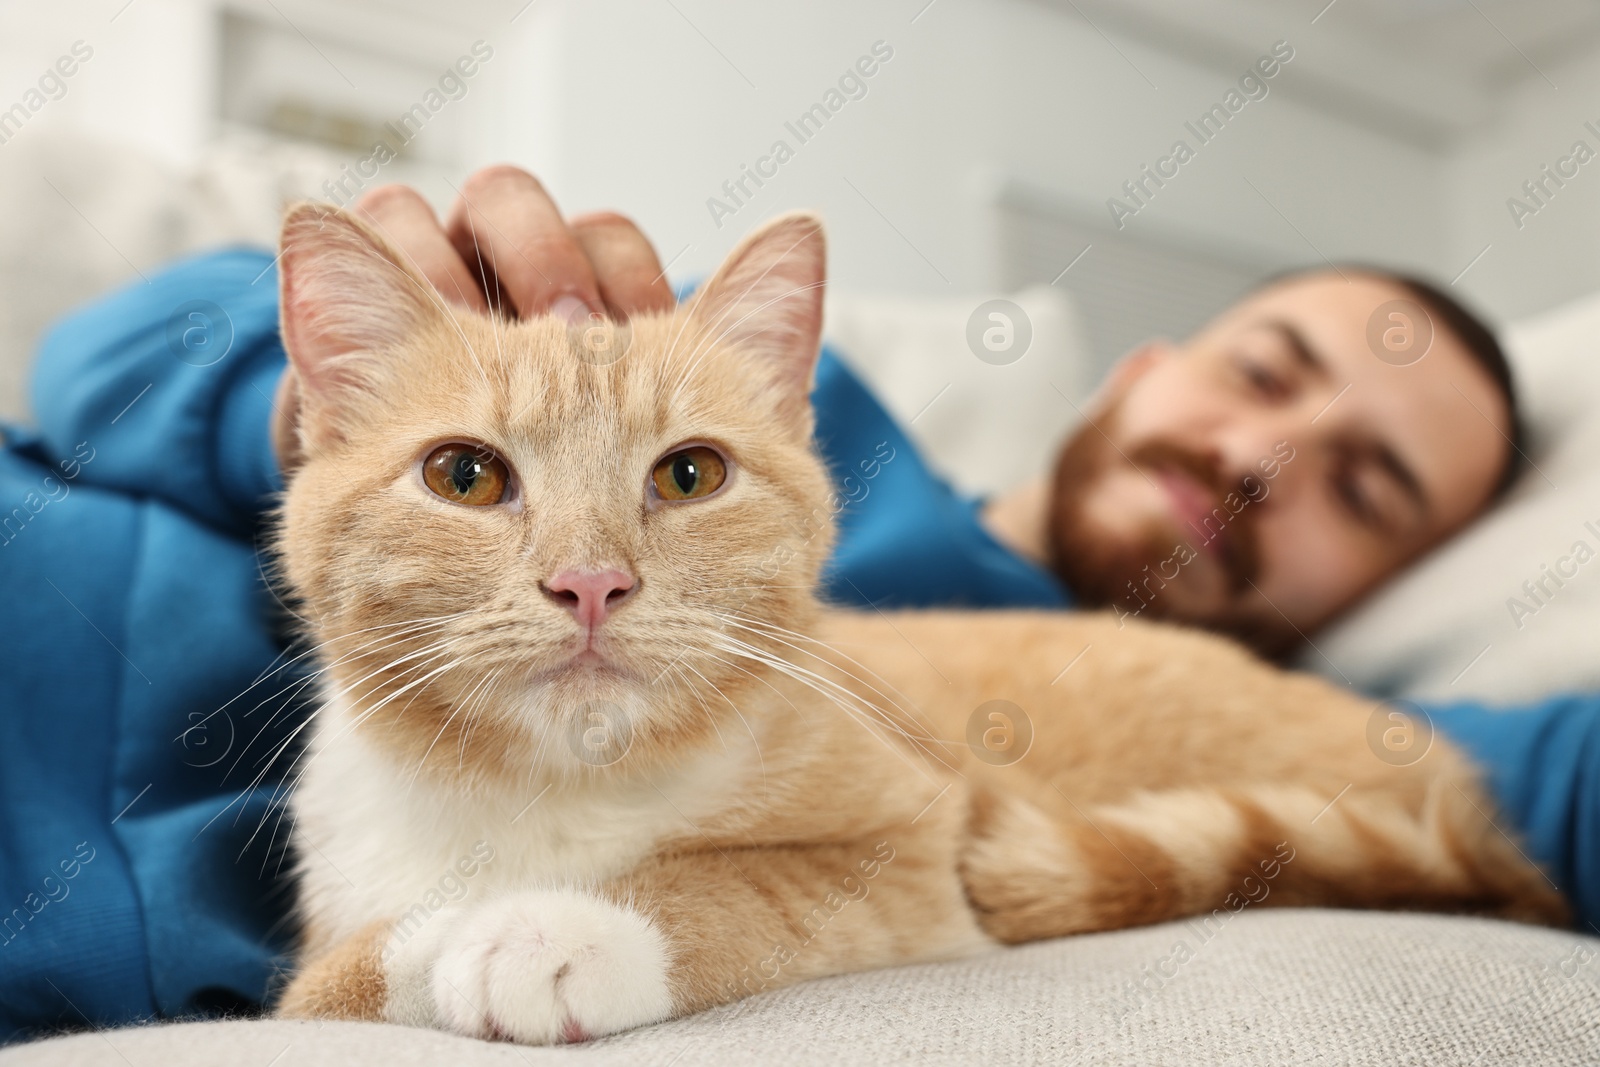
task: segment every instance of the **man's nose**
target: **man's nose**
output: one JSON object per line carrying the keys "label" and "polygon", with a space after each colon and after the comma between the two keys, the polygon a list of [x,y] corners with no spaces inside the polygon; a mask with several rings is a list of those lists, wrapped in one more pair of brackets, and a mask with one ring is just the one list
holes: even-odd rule
{"label": "man's nose", "polygon": [[1231,486],[1261,492],[1254,487],[1264,485],[1274,494],[1283,493],[1282,504],[1310,472],[1311,462],[1306,458],[1311,440],[1316,437],[1314,426],[1309,434],[1303,420],[1283,418],[1256,421],[1247,426],[1239,426],[1216,445],[1222,467]]}
{"label": "man's nose", "polygon": [[602,623],[608,615],[633,594],[639,584],[635,577],[619,569],[612,568],[601,570],[567,570],[555,575],[541,585],[542,591],[552,600],[571,611],[579,625],[587,629],[593,629]]}

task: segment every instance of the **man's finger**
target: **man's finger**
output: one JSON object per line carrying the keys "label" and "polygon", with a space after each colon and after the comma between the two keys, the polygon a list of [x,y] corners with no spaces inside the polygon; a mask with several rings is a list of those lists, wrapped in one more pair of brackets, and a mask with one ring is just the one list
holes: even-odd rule
{"label": "man's finger", "polygon": [[432,209],[422,197],[408,186],[393,184],[377,187],[362,195],[354,205],[354,211],[375,227],[448,301],[470,310],[487,313],[488,305],[480,287],[447,237]]}
{"label": "man's finger", "polygon": [[567,228],[551,198],[531,174],[506,164],[480,170],[467,179],[451,212],[445,229],[458,254],[486,279],[495,279],[519,316],[525,318],[548,312],[578,322],[592,312],[603,312],[604,305],[589,261]]}
{"label": "man's finger", "polygon": [[616,213],[602,212],[572,218],[569,225],[576,242],[590,261],[602,299],[613,318],[625,319],[637,313],[672,310],[675,300],[655,251],[650,242],[631,220]]}

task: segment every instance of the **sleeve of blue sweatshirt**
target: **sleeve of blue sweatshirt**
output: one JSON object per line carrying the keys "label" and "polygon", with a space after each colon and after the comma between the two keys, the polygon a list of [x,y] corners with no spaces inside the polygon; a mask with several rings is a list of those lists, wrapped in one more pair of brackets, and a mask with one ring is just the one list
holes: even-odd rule
{"label": "sleeve of blue sweatshirt", "polygon": [[1518,831],[1526,854],[1541,865],[1570,900],[1578,928],[1600,935],[1600,693],[1560,696],[1527,707],[1496,709],[1472,702],[1426,709],[1436,728],[1462,748],[1486,771],[1486,782],[1501,811],[1512,825],[1503,827],[1507,832]]}
{"label": "sleeve of blue sweatshirt", "polygon": [[57,457],[70,457],[81,445],[93,450],[95,461],[83,467],[84,482],[162,499],[223,531],[247,537],[282,483],[269,435],[273,398],[286,361],[278,330],[277,274],[270,253],[251,249],[229,249],[183,260],[69,315],[49,332],[42,344],[32,382],[32,401],[43,443]]}

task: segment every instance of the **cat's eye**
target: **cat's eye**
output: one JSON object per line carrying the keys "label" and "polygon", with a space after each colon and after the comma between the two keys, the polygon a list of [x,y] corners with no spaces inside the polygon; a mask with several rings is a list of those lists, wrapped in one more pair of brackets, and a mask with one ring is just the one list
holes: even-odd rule
{"label": "cat's eye", "polygon": [[483,448],[462,444],[447,444],[434,449],[424,461],[422,470],[424,483],[437,495],[452,502],[470,506],[489,506],[503,502],[507,497],[511,479],[509,470],[504,462]]}
{"label": "cat's eye", "polygon": [[723,458],[712,448],[705,446],[691,446],[668,454],[658,461],[652,473],[652,481],[659,498],[665,501],[682,501],[696,499],[710,495],[723,485],[727,477],[727,465]]}

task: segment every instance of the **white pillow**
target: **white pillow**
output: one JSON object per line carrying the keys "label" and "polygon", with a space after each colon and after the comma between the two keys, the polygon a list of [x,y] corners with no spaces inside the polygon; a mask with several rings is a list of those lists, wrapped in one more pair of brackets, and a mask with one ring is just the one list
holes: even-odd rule
{"label": "white pillow", "polygon": [[[1048,286],[1037,286],[1003,297],[1020,308],[1032,335],[1025,351],[1011,363],[986,362],[975,354],[967,336],[974,313],[996,298],[993,294],[936,298],[867,296],[832,292],[827,301],[827,338],[906,431],[930,463],[964,493],[979,496],[1010,488],[1046,471],[1063,437],[1080,419],[1073,405],[1083,405],[1094,384],[1089,351],[1078,312],[1068,294]],[[987,311],[979,316],[979,347],[983,330],[998,329],[992,340],[1018,342],[1023,323],[988,319]],[[1008,354],[990,352],[990,360],[1004,360]]]}
{"label": "white pillow", "polygon": [[1315,639],[1319,650],[1306,653],[1300,664],[1369,693],[1445,700],[1481,697],[1500,702],[1525,701],[1549,693],[1600,686],[1600,462],[1600,298],[1598,294],[1513,326],[1503,336],[1515,368],[1531,439],[1527,451],[1532,462],[1503,503]]}

